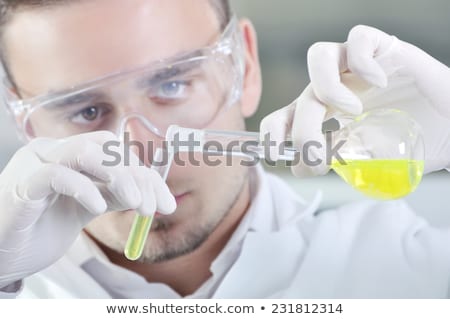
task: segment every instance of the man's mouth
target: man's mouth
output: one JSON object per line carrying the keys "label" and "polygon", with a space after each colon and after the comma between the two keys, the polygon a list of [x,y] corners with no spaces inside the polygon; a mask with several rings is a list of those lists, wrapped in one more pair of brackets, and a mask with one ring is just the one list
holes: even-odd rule
{"label": "man's mouth", "polygon": [[[177,206],[181,204],[180,203],[189,195],[189,192],[184,192],[186,193],[181,193],[178,195],[176,195],[174,196],[177,204]],[[158,212],[155,212],[155,217],[161,216],[164,215]]]}

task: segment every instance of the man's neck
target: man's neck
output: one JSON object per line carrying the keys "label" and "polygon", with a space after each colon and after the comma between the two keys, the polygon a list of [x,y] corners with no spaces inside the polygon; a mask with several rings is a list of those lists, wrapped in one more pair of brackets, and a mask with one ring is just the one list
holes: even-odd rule
{"label": "man's neck", "polygon": [[249,206],[250,202],[250,195],[249,182],[246,182],[238,198],[226,216],[203,244],[193,252],[167,261],[150,264],[144,264],[130,261],[126,259],[120,254],[108,248],[96,241],[112,263],[113,263],[142,275],[149,282],[157,282],[166,284],[183,296],[189,295],[193,293],[211,276],[210,267],[211,263],[216,259],[227,243],[236,229]]}

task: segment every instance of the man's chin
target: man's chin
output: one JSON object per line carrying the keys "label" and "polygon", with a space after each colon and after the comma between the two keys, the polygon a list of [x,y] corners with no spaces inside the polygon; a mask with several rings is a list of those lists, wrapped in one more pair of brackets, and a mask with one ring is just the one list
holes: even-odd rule
{"label": "man's chin", "polygon": [[172,224],[167,219],[168,216],[162,216],[161,218],[154,221],[152,227],[156,228],[150,231],[149,236],[146,242],[142,260],[147,263],[152,262],[150,263],[162,262],[177,258],[191,253],[201,246],[209,237],[215,227],[211,227],[200,229],[193,229],[189,230],[177,224]]}

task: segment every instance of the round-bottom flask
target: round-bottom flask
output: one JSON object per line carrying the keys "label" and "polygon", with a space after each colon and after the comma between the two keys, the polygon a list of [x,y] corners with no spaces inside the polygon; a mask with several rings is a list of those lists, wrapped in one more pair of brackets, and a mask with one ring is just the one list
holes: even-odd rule
{"label": "round-bottom flask", "polygon": [[406,112],[393,109],[380,109],[367,112],[358,117],[338,131],[333,134],[333,142],[344,141],[336,157],[332,159],[331,168],[345,181],[359,191],[370,197],[383,200],[400,198],[415,190],[420,182],[424,171],[424,145],[420,127]]}

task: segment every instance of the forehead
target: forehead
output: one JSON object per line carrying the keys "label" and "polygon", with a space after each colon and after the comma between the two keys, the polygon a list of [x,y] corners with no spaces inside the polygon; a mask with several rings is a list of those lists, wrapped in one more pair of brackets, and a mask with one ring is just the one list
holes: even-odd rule
{"label": "forehead", "polygon": [[156,60],[173,56],[183,52],[195,50],[212,42],[219,32],[219,22],[208,0],[102,0],[86,1],[82,0],[43,9],[24,10],[16,14],[5,30],[4,41],[10,71],[19,88],[31,95],[41,94],[50,91],[68,87],[111,73],[150,63]]}

